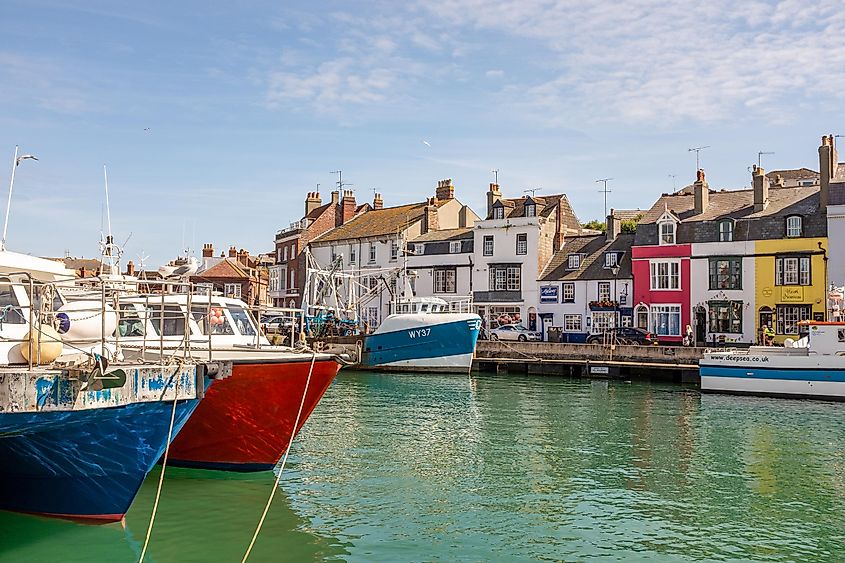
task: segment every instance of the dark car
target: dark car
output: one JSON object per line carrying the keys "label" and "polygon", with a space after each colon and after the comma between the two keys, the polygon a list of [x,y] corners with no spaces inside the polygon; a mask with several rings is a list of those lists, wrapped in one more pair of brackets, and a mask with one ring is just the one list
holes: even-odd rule
{"label": "dark car", "polygon": [[657,344],[656,338],[653,338],[651,333],[643,329],[631,327],[615,327],[617,328],[608,329],[599,334],[594,334],[588,337],[586,342],[589,344],[600,344],[609,343],[639,345],[653,345]]}

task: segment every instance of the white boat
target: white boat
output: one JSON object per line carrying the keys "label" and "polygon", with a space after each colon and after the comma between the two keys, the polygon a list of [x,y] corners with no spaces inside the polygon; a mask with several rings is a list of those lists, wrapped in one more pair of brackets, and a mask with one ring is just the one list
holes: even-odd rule
{"label": "white boat", "polygon": [[800,325],[808,330],[808,334],[794,342],[787,340],[785,347],[753,346],[747,350],[707,351],[700,363],[701,391],[713,392],[845,400],[845,323],[840,322],[805,321]]}

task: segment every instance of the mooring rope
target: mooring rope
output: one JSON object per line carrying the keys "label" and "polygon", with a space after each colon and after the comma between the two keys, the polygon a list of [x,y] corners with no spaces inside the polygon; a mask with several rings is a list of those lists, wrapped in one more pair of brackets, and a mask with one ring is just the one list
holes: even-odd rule
{"label": "mooring rope", "polygon": [[264,523],[276,491],[279,487],[280,480],[286,464],[291,446],[297,430],[302,412],[313,371],[317,354],[316,351],[312,351],[312,357],[310,366],[298,412],[296,418],[287,447],[284,453],[281,464],[268,500],[250,543],[241,562],[245,563],[249,557]]}
{"label": "mooring rope", "polygon": [[[178,396],[179,379],[175,378],[174,396],[168,433],[166,445],[162,461],[162,466],[152,511],[144,543],[139,559],[139,563],[143,562],[146,554],[155,520],[158,507],[165,474],[172,437],[173,428],[175,423],[175,418]],[[182,368],[181,362],[176,368],[174,375]]]}

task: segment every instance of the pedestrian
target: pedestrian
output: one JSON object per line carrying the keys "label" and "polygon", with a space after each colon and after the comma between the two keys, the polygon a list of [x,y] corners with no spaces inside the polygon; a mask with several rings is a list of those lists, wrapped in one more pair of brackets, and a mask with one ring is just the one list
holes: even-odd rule
{"label": "pedestrian", "polygon": [[763,329],[763,341],[764,339],[763,346],[774,346],[774,339],[775,335],[774,331],[771,326],[771,325],[766,324]]}
{"label": "pedestrian", "polygon": [[687,324],[683,341],[684,346],[693,346],[693,331],[691,326]]}

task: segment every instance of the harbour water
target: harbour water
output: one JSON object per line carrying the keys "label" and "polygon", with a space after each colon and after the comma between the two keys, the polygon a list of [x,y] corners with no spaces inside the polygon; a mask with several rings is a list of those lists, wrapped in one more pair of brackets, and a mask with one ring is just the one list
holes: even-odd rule
{"label": "harbour water", "polygon": [[[533,377],[394,375],[341,372],[297,439],[272,508],[251,561],[377,561],[682,560],[835,561],[845,553],[845,412],[843,404],[709,395],[681,386]],[[273,482],[272,473],[237,475],[168,468],[148,561],[240,561]],[[0,561],[137,561],[158,480],[158,469],[149,476],[124,525],[91,526],[0,512]]]}

